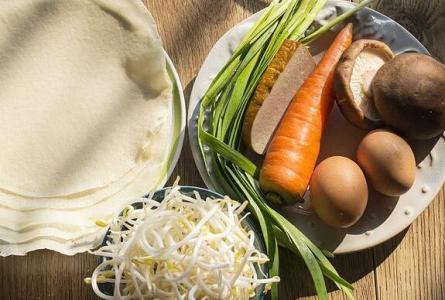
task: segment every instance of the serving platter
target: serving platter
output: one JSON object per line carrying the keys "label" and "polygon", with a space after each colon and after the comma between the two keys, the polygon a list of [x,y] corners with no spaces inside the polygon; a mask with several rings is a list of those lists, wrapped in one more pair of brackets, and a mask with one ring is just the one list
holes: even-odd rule
{"label": "serving platter", "polygon": [[177,71],[173,62],[165,50],[164,51],[166,60],[167,70],[173,85],[172,131],[170,152],[166,167],[167,172],[165,174],[161,179],[157,187],[160,188],[164,186],[170,177],[179,159],[183,145],[185,135],[186,119],[186,110],[185,99],[181,82]]}
{"label": "serving platter", "polygon": [[[416,180],[410,191],[400,197],[387,197],[371,190],[367,209],[361,220],[351,228],[340,230],[327,226],[312,212],[297,205],[282,208],[281,212],[312,240],[321,247],[336,253],[354,252],[374,246],[394,236],[410,225],[423,210],[428,206],[440,189],[445,179],[445,136],[425,142],[410,142],[415,153],[417,166]],[[222,192],[211,171],[207,172],[199,149],[197,137],[197,115],[200,101],[211,81],[229,58],[244,35],[261,15],[261,10],[237,25],[228,32],[214,45],[196,78],[190,98],[188,116],[189,134],[192,151],[198,169],[206,185],[211,189]],[[389,18],[371,9],[365,8],[350,19],[354,24],[354,39],[369,38],[383,41],[397,54],[408,52],[428,53],[425,47],[400,25]],[[355,159],[355,149],[367,131],[356,129],[346,121],[335,106],[323,138],[319,160],[336,155],[340,155]],[[317,22],[322,24],[339,13],[351,8],[354,4],[344,1],[330,1],[317,17]],[[321,55],[335,34],[331,32],[322,37],[309,48],[316,58]],[[205,159],[211,159],[208,154]]]}

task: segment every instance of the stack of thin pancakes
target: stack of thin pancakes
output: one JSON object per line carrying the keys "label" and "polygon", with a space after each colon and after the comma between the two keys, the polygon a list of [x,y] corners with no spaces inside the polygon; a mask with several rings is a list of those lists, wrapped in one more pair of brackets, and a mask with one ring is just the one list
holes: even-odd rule
{"label": "stack of thin pancakes", "polygon": [[139,0],[2,0],[0,9],[0,256],[21,255],[33,250],[47,248],[66,254],[72,254],[90,249],[101,242],[105,229],[96,225],[97,220],[109,220],[126,205],[158,186],[165,174],[171,142],[172,106],[172,87],[168,77],[161,43],[152,17]]}

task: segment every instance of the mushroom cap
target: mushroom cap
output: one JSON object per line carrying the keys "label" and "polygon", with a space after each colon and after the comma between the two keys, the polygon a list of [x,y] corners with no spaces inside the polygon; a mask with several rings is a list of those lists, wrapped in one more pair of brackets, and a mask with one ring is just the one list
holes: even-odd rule
{"label": "mushroom cap", "polygon": [[407,137],[413,139],[431,139],[443,133],[445,129],[445,66],[433,58],[427,55],[416,53],[405,53],[398,56],[379,69],[372,83],[372,89],[376,108],[385,124]]}
{"label": "mushroom cap", "polygon": [[372,80],[375,74],[385,62],[389,61],[394,58],[394,54],[391,50],[385,43],[375,40],[362,39],[354,42],[345,52],[336,68],[335,85],[335,90],[337,97],[337,104],[345,118],[357,127],[365,129],[373,129],[382,126],[383,123],[374,105],[370,88]]}

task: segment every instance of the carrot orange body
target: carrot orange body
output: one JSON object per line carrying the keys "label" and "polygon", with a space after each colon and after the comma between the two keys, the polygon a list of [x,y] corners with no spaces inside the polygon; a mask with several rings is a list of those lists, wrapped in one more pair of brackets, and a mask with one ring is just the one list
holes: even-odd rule
{"label": "carrot orange body", "polygon": [[352,26],[350,23],[340,32],[320,62],[312,73],[306,80],[291,102],[268,148],[260,173],[260,185],[269,200],[276,203],[293,203],[301,198],[305,193],[315,166],[319,154],[322,135],[334,101],[333,86],[335,68],[343,53],[352,44]]}

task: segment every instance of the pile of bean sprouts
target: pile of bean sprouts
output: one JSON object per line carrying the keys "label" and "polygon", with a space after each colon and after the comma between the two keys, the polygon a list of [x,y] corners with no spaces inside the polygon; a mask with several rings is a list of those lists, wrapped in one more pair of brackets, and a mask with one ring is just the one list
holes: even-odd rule
{"label": "pile of bean sprouts", "polygon": [[[180,192],[178,186],[166,193],[164,200],[160,202],[147,198],[139,200],[144,203],[141,209],[136,209],[132,206],[128,206],[121,215],[111,221],[108,243],[92,253],[107,258],[94,271],[91,278],[86,279],[92,286],[95,293],[103,299],[248,299],[254,296],[257,287],[264,283],[266,292],[271,284],[279,281],[279,277],[267,278],[258,266],[267,263],[268,257],[254,247],[255,235],[242,224],[246,215],[241,215],[248,202],[242,204],[227,197],[220,199],[201,199],[198,193],[191,197]],[[108,295],[100,289],[100,283],[112,283],[114,287],[114,296]]]}

